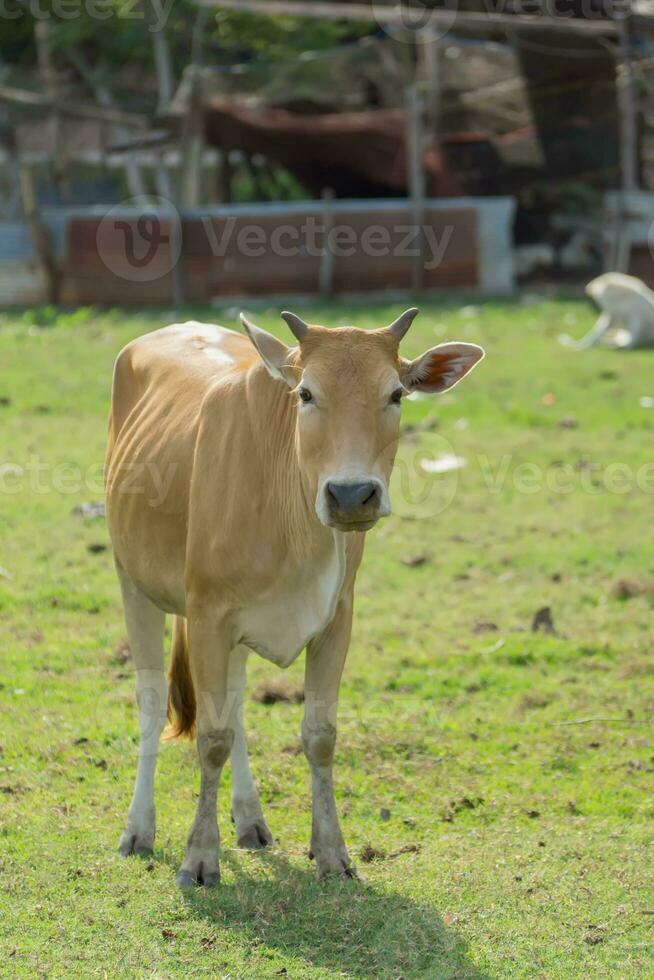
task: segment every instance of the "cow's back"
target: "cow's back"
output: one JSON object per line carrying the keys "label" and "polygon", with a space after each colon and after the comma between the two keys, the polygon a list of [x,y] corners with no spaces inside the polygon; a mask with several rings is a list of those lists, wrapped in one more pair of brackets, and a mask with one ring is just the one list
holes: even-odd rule
{"label": "cow's back", "polygon": [[155,602],[170,611],[182,611],[185,549],[188,525],[189,492],[195,447],[203,403],[208,392],[222,382],[241,379],[256,356],[248,339],[225,328],[192,322],[167,327],[136,339],[119,353],[114,371],[106,472],[107,522],[117,560]]}

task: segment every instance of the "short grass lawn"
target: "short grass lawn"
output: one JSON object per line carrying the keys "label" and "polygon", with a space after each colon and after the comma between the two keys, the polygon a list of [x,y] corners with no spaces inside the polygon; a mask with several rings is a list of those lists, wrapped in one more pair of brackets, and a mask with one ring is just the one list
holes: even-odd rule
{"label": "short grass lawn", "polygon": [[[583,334],[595,315],[582,300],[529,300],[513,304],[425,304],[404,345],[409,356],[448,338],[483,343],[488,359],[451,394],[404,403],[404,439],[393,487],[395,514],[371,532],[359,581],[354,634],[342,691],[337,762],[337,795],[349,848],[366,880],[317,883],[307,853],[310,825],[309,775],[297,741],[302,705],[249,696],[246,711],[252,762],[276,845],[266,854],[237,850],[229,816],[229,770],[218,799],[223,841],[223,882],[219,890],[182,895],[174,885],[200,782],[194,747],[186,741],[162,746],[157,780],[158,838],[154,860],[120,859],[116,850],[132,788],[137,738],[131,667],[104,520],[79,507],[102,500],[101,473],[113,358],[131,337],[171,321],[171,312],[36,311],[0,317],[0,973],[3,977],[93,977],[366,978],[645,978],[654,975],[653,831],[654,713],[654,352],[570,351],[557,344],[558,333]],[[302,310],[304,317],[332,325],[380,326],[399,312],[398,306],[333,306]],[[303,683],[300,660],[285,675],[253,656],[250,669],[250,694],[284,678],[291,692]],[[236,309],[184,313],[234,326]],[[272,305],[254,315],[262,326],[286,335]]]}

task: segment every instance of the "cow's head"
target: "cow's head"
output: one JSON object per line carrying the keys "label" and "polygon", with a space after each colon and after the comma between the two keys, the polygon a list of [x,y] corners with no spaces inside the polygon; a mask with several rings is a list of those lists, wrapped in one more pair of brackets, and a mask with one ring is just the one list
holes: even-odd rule
{"label": "cow's head", "polygon": [[410,308],[387,328],[371,331],[346,327],[334,329],[308,325],[293,313],[281,313],[299,343],[291,348],[241,315],[241,321],[270,374],[288,385],[296,397],[297,424],[296,444],[300,466],[314,493],[316,514],[323,524],[344,531],[370,529],[378,519],[391,513],[388,486],[399,436],[402,397],[414,391],[438,393],[453,387],[484,357],[484,349],[474,344],[457,342],[440,344],[410,362],[399,355],[399,344],[418,311]]}

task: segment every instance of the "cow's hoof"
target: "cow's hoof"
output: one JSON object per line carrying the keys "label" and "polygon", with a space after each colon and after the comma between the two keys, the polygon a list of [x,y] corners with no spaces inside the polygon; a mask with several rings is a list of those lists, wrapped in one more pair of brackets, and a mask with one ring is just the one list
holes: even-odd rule
{"label": "cow's hoof", "polygon": [[361,882],[364,880],[357,870],[351,863],[342,861],[337,864],[330,863],[327,865],[318,865],[317,874],[318,881],[323,881],[332,878],[345,878],[354,879]]}
{"label": "cow's hoof", "polygon": [[266,823],[262,818],[249,826],[243,832],[238,835],[237,841],[239,847],[247,849],[256,850],[264,848],[273,844],[273,837]]}
{"label": "cow's hoof", "polygon": [[317,877],[319,881],[334,877],[349,878],[360,881],[364,880],[357,870],[352,864],[346,851],[340,854],[336,853],[325,855],[313,854],[315,853],[309,850],[309,855],[310,859],[316,859],[317,869]]}
{"label": "cow's hoof", "polygon": [[220,882],[220,874],[219,870],[205,870],[201,862],[197,868],[182,868],[179,872],[177,878],[177,885],[181,890],[202,886],[209,888],[216,887]]}
{"label": "cow's hoof", "polygon": [[122,857],[127,857],[134,855],[145,858],[153,856],[153,837],[150,835],[145,835],[126,830],[123,834],[121,838],[118,850]]}

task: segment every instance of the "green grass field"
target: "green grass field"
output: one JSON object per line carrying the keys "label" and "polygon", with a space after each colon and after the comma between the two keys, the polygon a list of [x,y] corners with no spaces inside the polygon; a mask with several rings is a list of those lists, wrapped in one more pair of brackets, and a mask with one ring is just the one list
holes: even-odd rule
{"label": "green grass field", "polygon": [[[530,304],[484,304],[475,309],[427,302],[404,344],[409,356],[446,338],[480,342],[489,356],[476,372],[450,394],[404,404],[404,443],[394,487],[396,513],[370,533],[358,587],[355,626],[342,692],[336,778],[345,838],[366,882],[317,882],[306,854],[310,827],[309,771],[297,747],[302,705],[248,700],[246,711],[252,762],[276,845],[268,854],[237,850],[229,816],[229,770],[218,798],[223,841],[223,885],[183,896],[174,886],[200,780],[193,745],[165,743],[157,777],[158,839],[154,860],[120,859],[116,850],[132,788],[137,734],[130,663],[121,650],[125,634],[104,521],[74,513],[79,504],[102,499],[101,474],[112,361],[127,339],[171,320],[168,312],[57,315],[48,310],[0,318],[0,977],[62,977],[397,978],[648,978],[654,975],[653,801],[654,769],[654,538],[654,352],[567,351],[556,343],[559,331],[582,335],[594,313],[582,302],[561,300]],[[334,307],[301,311],[319,322],[383,326],[399,307]],[[285,675],[253,656],[249,692],[280,677],[302,684],[300,660]],[[467,460],[458,472],[429,477],[419,463],[447,452]],[[549,605],[556,633],[531,631],[535,612]],[[272,306],[254,317],[266,328],[285,333]],[[234,326],[235,310],[199,314]]]}

